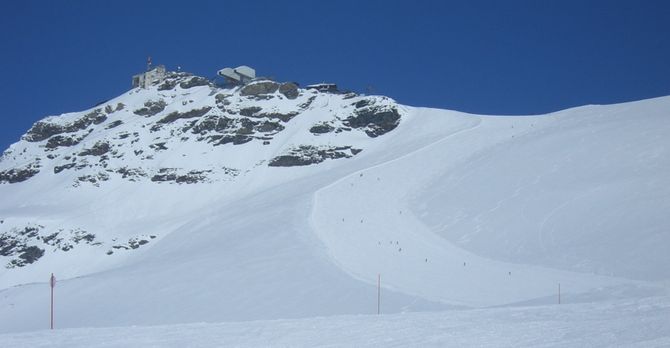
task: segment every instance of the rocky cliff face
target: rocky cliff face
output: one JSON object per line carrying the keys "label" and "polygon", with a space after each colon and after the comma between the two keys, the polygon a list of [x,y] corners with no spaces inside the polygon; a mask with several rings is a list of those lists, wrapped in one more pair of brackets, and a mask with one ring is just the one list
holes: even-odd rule
{"label": "rocky cliff face", "polygon": [[[395,129],[401,121],[402,111],[394,101],[385,97],[321,92],[301,89],[294,83],[282,83],[270,80],[259,80],[235,88],[221,88],[205,78],[172,72],[164,81],[148,89],[134,89],[95,108],[83,111],[48,117],[35,123],[19,141],[6,150],[0,159],[0,185],[25,185],[29,187],[36,183],[54,183],[54,190],[75,190],[128,183],[150,185],[206,185],[219,182],[233,182],[259,168],[299,167],[316,165],[329,161],[342,161],[359,155],[371,141]],[[157,236],[139,231],[120,236],[78,225],[56,223],[37,218],[7,218],[0,226],[0,260],[6,268],[18,268],[33,264],[49,253],[65,253],[81,246],[94,247],[101,254],[111,255],[118,251],[135,250],[151,242]]]}

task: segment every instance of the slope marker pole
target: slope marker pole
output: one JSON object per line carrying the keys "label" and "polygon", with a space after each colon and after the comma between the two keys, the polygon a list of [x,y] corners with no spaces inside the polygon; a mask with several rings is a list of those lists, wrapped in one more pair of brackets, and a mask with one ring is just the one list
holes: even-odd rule
{"label": "slope marker pole", "polygon": [[379,316],[380,312],[380,288],[381,276],[378,272],[378,288],[377,309],[377,313]]}
{"label": "slope marker pole", "polygon": [[52,272],[51,274],[50,281],[51,298],[50,305],[50,329],[53,330],[54,328],[54,289],[56,281],[56,279]]}
{"label": "slope marker pole", "polygon": [[561,287],[559,282],[558,285],[558,304],[561,304]]}

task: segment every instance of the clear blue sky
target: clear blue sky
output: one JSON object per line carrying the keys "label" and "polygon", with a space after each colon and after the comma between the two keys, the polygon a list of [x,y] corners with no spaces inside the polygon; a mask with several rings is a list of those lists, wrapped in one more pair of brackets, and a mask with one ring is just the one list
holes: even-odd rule
{"label": "clear blue sky", "polygon": [[5,149],[38,120],[48,115],[82,110],[127,91],[130,87],[131,75],[143,71],[147,55],[173,70],[178,64],[183,70],[210,77],[222,66],[252,65],[260,75],[303,83],[335,82],[345,89],[364,92],[367,87],[409,105],[438,107],[477,113],[500,114],[525,114],[544,113],[574,106],[629,101],[670,94],[670,1],[420,1],[315,1],[22,1],[4,1],[0,10],[0,148]]}

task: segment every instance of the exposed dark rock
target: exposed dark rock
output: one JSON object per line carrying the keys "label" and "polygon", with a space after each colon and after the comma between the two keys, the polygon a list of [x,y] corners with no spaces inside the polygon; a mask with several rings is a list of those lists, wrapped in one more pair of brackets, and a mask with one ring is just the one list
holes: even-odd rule
{"label": "exposed dark rock", "polygon": [[298,87],[295,83],[289,82],[285,82],[287,83],[282,83],[279,88],[279,92],[291,100],[297,98],[299,94]]}
{"label": "exposed dark rock", "polygon": [[335,130],[333,126],[329,124],[324,122],[325,123],[316,124],[310,128],[310,132],[314,134],[322,134],[329,133]]}
{"label": "exposed dark rock", "polygon": [[278,132],[284,129],[284,128],[285,127],[280,124],[275,122],[266,121],[260,123],[256,125],[255,129],[260,132],[266,133],[271,132]]}
{"label": "exposed dark rock", "polygon": [[19,259],[14,259],[9,262],[12,267],[22,267],[28,264],[32,264],[44,255],[44,250],[39,248],[35,246],[30,246],[22,250],[22,253],[18,255]]}
{"label": "exposed dark rock", "polygon": [[134,111],[134,114],[142,116],[149,117],[153,116],[163,111],[167,105],[165,101],[161,99],[157,101],[148,101],[144,103],[144,107]]}
{"label": "exposed dark rock", "polygon": [[188,80],[180,83],[179,86],[183,89],[187,89],[198,86],[205,86],[210,84],[209,80],[206,80],[208,79],[202,77],[194,76]]}
{"label": "exposed dark rock", "polygon": [[213,145],[224,145],[230,143],[234,145],[238,145],[246,143],[251,141],[254,138],[247,135],[239,134],[235,135],[226,135],[221,138],[220,141]]}
{"label": "exposed dark rock", "polygon": [[88,232],[83,230],[78,229],[73,231],[72,232],[73,235],[70,240],[78,245],[81,241],[82,242],[89,244],[93,243],[95,239],[95,234],[89,233]]}
{"label": "exposed dark rock", "polygon": [[[150,242],[149,241],[145,239],[134,238],[130,238],[126,244],[121,244],[113,245],[112,248],[115,249],[121,249],[126,250],[137,249],[141,246],[146,244]],[[113,250],[109,250],[106,254],[109,255],[113,254]]]}
{"label": "exposed dark rock", "polygon": [[206,175],[205,176],[205,171],[191,171],[185,175],[178,175],[175,181],[177,183],[181,183],[192,184],[206,181],[208,179]]}
{"label": "exposed dark rock", "polygon": [[158,88],[159,91],[167,90],[171,90],[175,88],[178,83],[178,81],[173,79],[166,79],[168,80],[164,80],[164,82],[159,85]]}
{"label": "exposed dark rock", "polygon": [[193,126],[192,133],[197,134],[205,134],[211,131],[223,132],[225,130],[230,128],[232,124],[232,120],[228,118],[221,116],[209,116]]}
{"label": "exposed dark rock", "polygon": [[63,171],[64,170],[70,169],[74,167],[75,167],[76,163],[70,163],[63,165],[54,167],[54,174],[57,174]]}
{"label": "exposed dark rock", "polygon": [[50,123],[43,121],[38,121],[31,127],[23,139],[30,142],[36,142],[44,140],[54,135],[59,134],[64,132],[63,127],[59,125]]}
{"label": "exposed dark rock", "polygon": [[180,82],[184,82],[192,76],[192,73],[182,72],[168,72],[164,80],[158,87],[159,91],[167,90],[171,90],[175,88]]}
{"label": "exposed dark rock", "polygon": [[99,186],[99,182],[101,182],[109,180],[109,176],[108,174],[103,172],[100,172],[94,175],[87,175],[81,176],[77,178],[77,182],[72,186],[78,187],[80,183],[84,183],[87,182],[94,185],[95,187]]}
{"label": "exposed dark rock", "polygon": [[316,98],[315,96],[311,96],[307,101],[303,103],[298,105],[299,108],[305,110],[303,109],[307,109],[312,103],[315,99]]}
{"label": "exposed dark rock", "polygon": [[95,110],[87,114],[82,118],[74,122],[67,130],[71,132],[86,128],[92,123],[96,125],[103,123],[108,117],[102,113],[101,109],[95,109]]}
{"label": "exposed dark rock", "polygon": [[66,252],[73,249],[76,245],[81,244],[98,245],[102,243],[95,241],[95,234],[77,228],[69,231],[69,239],[62,229],[46,236],[38,237],[35,239],[40,240],[45,244],[57,248],[53,251],[58,250]]}
{"label": "exposed dark rock", "polygon": [[356,154],[360,153],[361,150],[357,149],[352,149],[350,146],[330,148],[324,147],[318,147],[307,145],[302,145],[297,148],[290,150],[288,154],[275,157],[267,164],[272,167],[280,167],[303,166],[320,163],[328,159],[349,158]]}
{"label": "exposed dark rock", "polygon": [[14,168],[4,171],[0,171],[0,183],[15,183],[22,182],[36,175],[39,171],[40,166],[36,161],[24,167]]}
{"label": "exposed dark rock", "polygon": [[59,147],[66,147],[75,145],[85,138],[87,134],[82,137],[78,138],[73,136],[57,135],[49,138],[45,147],[51,149]]}
{"label": "exposed dark rock", "polygon": [[354,128],[364,128],[366,133],[370,137],[376,137],[384,134],[396,128],[398,125],[400,119],[400,115],[396,108],[385,109],[377,108],[367,108],[355,111],[355,115],[348,118],[343,122],[345,125]]}
{"label": "exposed dark rock", "polygon": [[243,87],[240,91],[240,96],[254,96],[264,94],[271,94],[276,92],[279,88],[279,83],[272,81],[267,80],[263,81],[253,82]]}
{"label": "exposed dark rock", "polygon": [[231,101],[227,98],[231,97],[228,95],[220,94],[216,94],[215,99],[216,104],[219,109],[223,111],[226,111],[225,107],[231,104]]}
{"label": "exposed dark rock", "polygon": [[128,245],[129,245],[131,249],[136,249],[143,245],[147,244],[148,242],[148,240],[140,239],[141,240],[135,239],[130,239]]}
{"label": "exposed dark rock", "polygon": [[156,182],[175,182],[179,184],[185,183],[186,184],[192,184],[197,183],[204,182],[208,180],[206,173],[212,172],[210,170],[204,171],[200,171],[194,170],[190,171],[185,174],[179,174],[177,168],[161,168],[158,174],[154,175],[151,179],[151,181]]}
{"label": "exposed dark rock", "polygon": [[246,107],[248,108],[244,108],[240,109],[240,115],[248,117],[261,117],[255,115],[263,109],[259,107]]}
{"label": "exposed dark rock", "polygon": [[258,101],[265,100],[269,100],[274,99],[274,95],[257,95],[253,96],[248,96],[248,98]]}
{"label": "exposed dark rock", "polygon": [[130,181],[138,181],[136,180],[142,177],[146,177],[148,175],[140,168],[135,168],[121,167],[116,170],[116,173],[121,174],[121,175],[123,179],[127,179]]}
{"label": "exposed dark rock", "polygon": [[69,124],[61,125],[56,124],[45,121],[39,121],[35,123],[23,138],[25,140],[31,142],[37,142],[42,141],[56,135],[64,133],[70,133],[85,129],[92,124],[99,124],[105,121],[108,118],[102,113],[101,109],[97,109],[92,112],[87,114],[81,118]]}
{"label": "exposed dark rock", "polygon": [[5,266],[8,268],[21,267],[34,262],[43,256],[44,250],[43,250],[36,246],[29,246],[28,244],[33,240],[39,239],[38,231],[41,226],[37,227],[33,226],[28,226],[22,229],[12,228],[10,231],[0,234],[0,256],[9,256],[7,257],[17,256],[18,257],[13,259]]}
{"label": "exposed dark rock", "polygon": [[290,112],[285,114],[279,113],[260,113],[255,115],[256,118],[264,117],[272,119],[278,119],[284,122],[287,122],[291,120],[291,119],[299,114],[298,112]]}
{"label": "exposed dark rock", "polygon": [[81,152],[78,154],[81,156],[99,156],[103,155],[109,151],[110,149],[110,144],[105,141],[100,141],[96,143],[89,149],[85,149]]}
{"label": "exposed dark rock", "polygon": [[194,109],[187,112],[182,113],[178,112],[173,112],[169,114],[156,123],[164,124],[173,122],[178,119],[185,119],[192,118],[201,117],[211,110],[211,107],[204,107],[200,109]]}
{"label": "exposed dark rock", "polygon": [[367,106],[374,102],[372,101],[367,99],[363,99],[353,104],[356,108],[362,108]]}
{"label": "exposed dark rock", "polygon": [[116,127],[124,123],[122,122],[124,121],[118,120],[112,122],[105,127],[105,129],[111,129]]}
{"label": "exposed dark rock", "polygon": [[157,151],[163,150],[167,150],[168,148],[165,146],[166,142],[161,142],[159,143],[155,143],[150,145],[150,149],[151,148]]}

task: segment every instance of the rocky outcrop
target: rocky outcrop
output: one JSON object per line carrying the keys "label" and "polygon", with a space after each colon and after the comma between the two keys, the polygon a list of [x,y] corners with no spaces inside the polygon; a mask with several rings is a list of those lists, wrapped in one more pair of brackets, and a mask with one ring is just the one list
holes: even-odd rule
{"label": "rocky outcrop", "polygon": [[279,87],[279,93],[283,94],[285,97],[292,100],[295,99],[299,96],[299,92],[298,87],[295,83],[289,82],[285,82],[287,83],[282,83]]}
{"label": "rocky outcrop", "polygon": [[253,96],[269,94],[275,93],[279,88],[280,84],[276,82],[268,80],[259,81],[248,84],[241,88],[240,93],[241,96]]}
{"label": "rocky outcrop", "polygon": [[[201,134],[203,135],[213,131],[219,132],[223,132],[228,129],[232,125],[232,120],[224,116],[208,116],[202,120],[198,123],[194,124],[191,129],[192,133],[197,134]],[[189,129],[183,130],[185,131]]]}
{"label": "rocky outcrop", "polygon": [[319,147],[308,145],[301,145],[299,147],[289,150],[287,154],[275,157],[269,162],[268,166],[273,167],[281,167],[304,166],[321,163],[327,159],[349,158],[361,152],[361,149],[355,149],[350,146],[338,147]]}
{"label": "rocky outcrop", "polygon": [[240,109],[239,113],[241,116],[250,117],[258,117],[256,116],[261,110],[262,112],[262,108],[260,107],[252,106],[254,107],[248,107]]}
{"label": "rocky outcrop", "polygon": [[60,135],[56,135],[50,138],[47,142],[45,146],[46,148],[53,149],[59,147],[67,147],[75,145],[85,138],[87,134],[80,137]]}
{"label": "rocky outcrop", "polygon": [[99,187],[100,182],[107,181],[110,179],[109,175],[105,172],[99,172],[96,174],[92,174],[80,176],[76,179],[73,185],[73,187],[78,187],[83,183],[87,183],[97,187]]}
{"label": "rocky outcrop", "polygon": [[211,107],[204,107],[200,109],[189,110],[191,111],[181,113],[176,111],[169,114],[157,122],[159,124],[164,124],[173,122],[178,119],[185,119],[192,118],[201,117],[206,114],[211,110]]}
{"label": "rocky outcrop", "polygon": [[314,134],[322,134],[329,133],[335,130],[335,128],[331,125],[327,123],[319,123],[321,124],[317,124],[313,125],[310,129],[310,132]]}
{"label": "rocky outcrop", "polygon": [[55,135],[66,133],[70,133],[85,129],[92,124],[99,124],[105,121],[107,118],[104,113],[102,113],[101,109],[97,109],[92,112],[73,122],[64,125],[60,125],[55,123],[51,123],[47,121],[40,121],[36,122],[22,139],[31,142],[37,142],[45,140]]}
{"label": "rocky outcrop", "polygon": [[105,154],[110,151],[110,147],[111,148],[109,143],[105,141],[100,141],[96,143],[91,148],[85,149],[78,154],[81,156],[100,156]]}
{"label": "rocky outcrop", "polygon": [[116,173],[120,174],[123,179],[127,179],[129,181],[137,181],[141,178],[147,177],[147,175],[143,169],[139,168],[134,168],[123,167],[116,169]]}
{"label": "rocky outcrop", "polygon": [[155,115],[163,111],[167,105],[166,101],[160,99],[156,101],[151,100],[144,103],[144,107],[136,110],[133,113],[140,116],[150,117]]}
{"label": "rocky outcrop", "polygon": [[156,182],[174,182],[180,184],[193,184],[208,181],[208,177],[206,173],[211,173],[211,170],[192,170],[185,173],[180,173],[178,169],[174,168],[161,168],[158,173],[151,178],[151,181]]}
{"label": "rocky outcrop", "polygon": [[183,82],[187,82],[193,75],[189,73],[185,72],[168,72],[163,82],[156,88],[160,91],[172,90],[179,84]]}
{"label": "rocky outcrop", "polygon": [[394,129],[398,126],[400,119],[400,115],[395,107],[388,108],[380,107],[368,107],[354,111],[354,115],[344,120],[343,124],[349,127],[363,129],[369,137],[376,137],[385,134]]}
{"label": "rocky outcrop", "polygon": [[32,225],[11,228],[7,231],[0,233],[0,256],[11,257],[10,261],[4,267],[9,268],[22,267],[37,262],[44,254],[46,249],[53,248],[54,251],[61,251],[66,252],[73,249],[77,244],[83,244],[96,245],[100,243],[95,240],[95,235],[79,228],[71,229],[68,231],[60,229],[51,233],[46,232],[45,226],[30,224]]}
{"label": "rocky outcrop", "polygon": [[111,129],[121,125],[122,123],[123,125],[123,121],[119,120],[117,120],[112,122],[105,127],[105,129]]}
{"label": "rocky outcrop", "polygon": [[63,171],[64,170],[70,169],[76,166],[76,163],[72,162],[73,163],[68,163],[64,165],[56,166],[54,166],[54,174],[57,174]]}
{"label": "rocky outcrop", "polygon": [[[132,250],[137,249],[144,245],[148,244],[150,240],[157,238],[155,235],[149,235],[148,237],[144,236],[137,237],[129,239],[126,243],[122,244],[116,244],[112,245],[112,249],[121,250]],[[115,252],[112,250],[108,250],[106,254],[111,255]]]}
{"label": "rocky outcrop", "polygon": [[13,257],[5,267],[8,268],[21,267],[34,262],[44,254],[44,250],[31,244],[31,240],[35,239],[38,235],[39,231],[39,227],[28,226],[22,229],[13,228],[8,232],[0,233],[0,256]]}
{"label": "rocky outcrop", "polygon": [[203,77],[193,76],[195,77],[192,77],[186,81],[179,83],[180,88],[185,89],[187,89],[198,86],[206,86],[210,84],[209,80]]}
{"label": "rocky outcrop", "polygon": [[11,169],[3,171],[0,171],[0,183],[7,183],[11,184],[25,181],[39,173],[40,164],[36,162],[34,162],[26,166]]}

